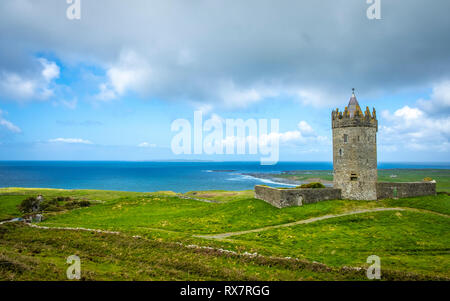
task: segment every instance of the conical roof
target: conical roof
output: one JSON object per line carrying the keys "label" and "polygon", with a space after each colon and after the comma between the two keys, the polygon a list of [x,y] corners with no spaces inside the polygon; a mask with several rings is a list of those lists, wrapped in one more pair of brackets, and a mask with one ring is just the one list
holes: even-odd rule
{"label": "conical roof", "polygon": [[353,117],[355,115],[356,111],[361,110],[361,109],[357,100],[353,88],[352,97],[351,97],[348,105],[348,109],[350,117]]}

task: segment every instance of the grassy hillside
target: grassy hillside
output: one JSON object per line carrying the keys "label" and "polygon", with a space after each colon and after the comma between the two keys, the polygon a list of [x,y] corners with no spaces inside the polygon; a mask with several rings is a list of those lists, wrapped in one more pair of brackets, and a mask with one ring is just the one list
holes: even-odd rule
{"label": "grassy hillside", "polygon": [[368,213],[338,218],[334,220],[320,221],[316,223],[249,234],[239,236],[232,238],[246,244],[264,249],[273,254],[295,257],[324,263],[333,266],[358,266],[361,262],[361,258],[366,258],[371,255],[376,255],[381,258],[383,266],[387,266],[391,269],[400,270],[407,272],[413,270],[422,274],[446,276],[450,268],[449,254],[450,248],[450,236],[448,232],[450,224],[448,217],[412,212],[390,211],[386,212]]}
{"label": "grassy hillside", "polygon": [[0,235],[1,239],[0,256],[0,280],[66,280],[65,272],[68,266],[65,261],[68,256],[76,254],[82,259],[82,280],[224,280],[306,280],[310,279],[329,280],[362,279],[364,274],[353,271],[341,271],[337,269],[328,269],[320,265],[302,262],[286,261],[267,258],[253,258],[216,253],[209,250],[194,249],[163,241],[136,239],[129,236],[101,234],[89,232],[57,231],[34,229],[17,224],[1,226]]}
{"label": "grassy hillside", "polygon": [[[366,259],[370,254],[381,257],[384,279],[431,279],[450,278],[450,220],[450,196],[444,193],[431,197],[366,202],[337,200],[290,208],[278,209],[252,197],[253,191],[232,192],[216,191],[192,192],[182,195],[169,192],[143,193],[79,190],[18,189],[0,189],[0,217],[3,219],[20,216],[16,206],[26,197],[41,194],[47,199],[57,196],[69,196],[75,199],[91,201],[92,206],[68,211],[45,213],[46,220],[37,226],[83,228],[117,231],[121,234],[106,234],[84,231],[45,229],[32,228],[21,224],[0,225],[0,279],[41,280],[65,279],[65,258],[74,253],[81,257],[85,279],[97,280],[248,280],[352,279],[365,280],[365,272],[344,267],[367,267]],[[328,219],[278,228],[265,228],[324,216]],[[237,234],[224,238],[205,238],[200,235],[213,235],[250,230],[257,232]],[[397,210],[358,213],[358,210],[401,207]],[[246,256],[246,252],[262,255],[256,257]],[[188,244],[207,248],[188,248]],[[236,253],[222,252],[218,249],[225,249]],[[345,216],[332,217],[336,214],[349,214]],[[287,257],[297,259],[279,259]]]}

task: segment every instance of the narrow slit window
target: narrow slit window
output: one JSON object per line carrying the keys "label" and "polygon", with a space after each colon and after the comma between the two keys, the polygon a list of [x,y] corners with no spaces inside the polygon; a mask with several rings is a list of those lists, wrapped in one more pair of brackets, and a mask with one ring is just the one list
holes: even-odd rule
{"label": "narrow slit window", "polygon": [[348,142],[348,135],[346,134],[345,133],[343,139],[344,137],[344,141],[345,143]]}
{"label": "narrow slit window", "polygon": [[342,149],[339,149],[339,156],[342,156]]}
{"label": "narrow slit window", "polygon": [[358,179],[357,174],[353,173],[352,172],[350,179],[352,181],[357,181]]}

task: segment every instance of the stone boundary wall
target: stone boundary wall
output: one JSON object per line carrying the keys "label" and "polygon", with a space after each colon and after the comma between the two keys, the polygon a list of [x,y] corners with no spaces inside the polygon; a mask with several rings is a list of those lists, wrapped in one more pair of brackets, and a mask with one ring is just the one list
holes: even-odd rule
{"label": "stone boundary wall", "polygon": [[281,189],[259,185],[255,187],[255,198],[262,200],[278,208],[282,208],[294,206],[301,206],[305,204],[316,203],[325,200],[341,199],[341,190],[332,188],[317,188],[315,189],[311,188]]}
{"label": "stone boundary wall", "polygon": [[382,182],[377,183],[377,199],[396,198],[402,198],[433,195],[436,195],[436,182],[399,182],[398,183]]}

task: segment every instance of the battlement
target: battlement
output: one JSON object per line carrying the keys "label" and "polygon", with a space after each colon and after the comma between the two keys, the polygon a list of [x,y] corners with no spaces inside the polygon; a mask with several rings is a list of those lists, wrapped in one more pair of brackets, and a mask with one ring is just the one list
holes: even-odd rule
{"label": "battlement", "polygon": [[374,108],[371,114],[368,106],[363,114],[354,92],[354,89],[348,105],[342,113],[337,109],[332,111],[332,128],[357,127],[374,127],[378,130],[378,124],[376,116],[376,112]]}
{"label": "battlement", "polygon": [[341,112],[337,109],[332,111],[332,128],[353,127],[374,127],[378,129],[378,122],[376,116],[376,112],[374,108],[373,108],[372,114],[367,106],[364,114],[358,104],[353,113],[346,107],[344,111],[345,112]]}

